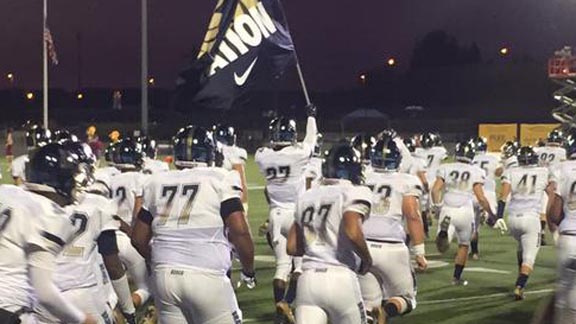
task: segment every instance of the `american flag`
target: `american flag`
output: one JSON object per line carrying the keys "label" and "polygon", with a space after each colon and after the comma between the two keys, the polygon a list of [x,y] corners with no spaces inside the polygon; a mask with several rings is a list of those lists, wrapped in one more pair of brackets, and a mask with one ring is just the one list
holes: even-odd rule
{"label": "american flag", "polygon": [[45,27],[44,32],[44,40],[46,43],[48,54],[53,65],[58,65],[58,62],[59,63],[53,38],[50,31],[48,27]]}

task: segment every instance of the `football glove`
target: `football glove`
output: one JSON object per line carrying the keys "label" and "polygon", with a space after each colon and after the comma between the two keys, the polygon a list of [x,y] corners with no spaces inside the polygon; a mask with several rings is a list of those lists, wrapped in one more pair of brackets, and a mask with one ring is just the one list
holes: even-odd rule
{"label": "football glove", "polygon": [[317,107],[313,104],[308,104],[306,107],[307,116],[310,117],[316,117],[317,113]]}
{"label": "football glove", "polygon": [[240,280],[237,285],[237,288],[239,288],[244,284],[245,284],[247,288],[251,290],[255,288],[257,283],[255,273],[245,273],[243,270],[241,273]]}
{"label": "football glove", "polygon": [[505,234],[508,230],[506,223],[504,220],[504,219],[501,218],[495,221],[494,228],[500,230],[501,234]]}

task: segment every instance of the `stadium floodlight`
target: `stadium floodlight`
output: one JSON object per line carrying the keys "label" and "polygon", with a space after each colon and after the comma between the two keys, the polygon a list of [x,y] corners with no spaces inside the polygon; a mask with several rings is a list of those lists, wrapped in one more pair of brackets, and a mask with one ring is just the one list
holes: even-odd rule
{"label": "stadium floodlight", "polygon": [[395,58],[390,58],[387,60],[387,64],[390,66],[392,66],[396,65],[396,61]]}
{"label": "stadium floodlight", "polygon": [[35,97],[33,92],[27,92],[25,96],[27,100],[31,101],[31,100],[35,99],[33,98]]}

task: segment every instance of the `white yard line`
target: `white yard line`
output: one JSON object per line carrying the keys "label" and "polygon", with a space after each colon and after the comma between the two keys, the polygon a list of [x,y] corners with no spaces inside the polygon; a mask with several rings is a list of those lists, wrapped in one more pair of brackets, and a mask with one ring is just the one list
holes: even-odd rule
{"label": "white yard line", "polygon": [[[431,305],[449,303],[471,301],[475,300],[488,299],[498,297],[511,297],[511,293],[508,292],[504,293],[499,293],[484,295],[473,296],[469,297],[453,298],[449,299],[431,300],[419,300],[417,305]],[[549,289],[544,289],[532,291],[527,291],[523,294],[528,295],[533,295],[546,294],[550,293],[554,291],[554,289],[548,288]]]}

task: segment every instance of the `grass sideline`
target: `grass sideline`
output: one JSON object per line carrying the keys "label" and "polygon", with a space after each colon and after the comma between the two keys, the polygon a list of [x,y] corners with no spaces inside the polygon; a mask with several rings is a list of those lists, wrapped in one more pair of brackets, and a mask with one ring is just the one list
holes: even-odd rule
{"label": "grass sideline", "polygon": [[[418,306],[412,313],[394,320],[393,324],[427,324],[431,323],[454,324],[498,324],[529,323],[535,311],[550,298],[554,287],[556,263],[554,246],[546,246],[541,248],[536,264],[534,273],[528,283],[526,300],[519,302],[514,301],[511,295],[516,276],[516,243],[513,238],[482,226],[481,231],[480,247],[481,259],[477,261],[470,260],[466,267],[499,270],[503,273],[488,273],[478,269],[474,272],[465,271],[464,276],[470,283],[465,287],[454,287],[450,285],[453,268],[453,258],[456,248],[454,243],[445,255],[438,255],[432,240],[427,241],[428,260],[447,262],[448,266],[433,268],[417,275],[418,285]],[[246,323],[267,324],[272,323],[274,310],[271,283],[275,264],[264,259],[256,262],[258,285],[254,290],[238,289],[237,295]],[[249,219],[255,241],[257,256],[269,256],[273,255],[264,238],[257,236],[259,226],[267,217],[267,206],[262,189],[249,190],[250,203]],[[247,163],[247,178],[250,186],[264,186],[264,179],[260,176],[252,156]],[[5,160],[0,158],[4,183],[11,183]],[[234,272],[234,280],[238,280],[238,273]]]}

